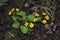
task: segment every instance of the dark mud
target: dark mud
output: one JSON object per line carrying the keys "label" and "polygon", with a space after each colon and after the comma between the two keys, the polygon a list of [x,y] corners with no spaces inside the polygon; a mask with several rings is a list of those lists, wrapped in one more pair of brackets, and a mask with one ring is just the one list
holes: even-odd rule
{"label": "dark mud", "polygon": [[[4,5],[2,7],[0,7],[0,40],[60,40],[60,5],[59,4],[60,4],[60,1],[57,0],[56,14],[55,14],[55,18],[56,20],[54,22],[57,27],[56,27],[55,31],[52,30],[52,33],[51,34],[47,33],[49,31],[42,25],[43,24],[37,23],[41,25],[39,25],[35,27],[33,31],[29,32],[28,34],[24,35],[20,31],[18,31],[20,29],[16,30],[12,28],[11,25],[14,22],[12,21],[11,16],[8,15],[8,11],[12,8],[14,7],[15,8],[15,7],[18,7],[18,6],[15,1],[10,0]],[[16,34],[16,38],[9,39],[9,38],[8,39],[5,37],[5,33],[7,33],[7,32],[14,32]],[[25,8],[22,6],[22,8],[21,8],[22,10],[28,10],[27,8]],[[29,12],[25,11],[30,14],[29,12],[31,12],[32,13],[30,9]],[[19,0],[18,0],[19,1]],[[24,8],[24,9],[23,9]],[[27,14],[28,15],[28,14]]]}

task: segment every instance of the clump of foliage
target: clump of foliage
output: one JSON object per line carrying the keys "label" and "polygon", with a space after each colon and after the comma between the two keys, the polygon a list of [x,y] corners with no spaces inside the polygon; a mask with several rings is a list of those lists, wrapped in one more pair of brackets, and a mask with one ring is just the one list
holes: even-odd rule
{"label": "clump of foliage", "polygon": [[[16,29],[20,28],[21,32],[25,34],[27,34],[30,30],[31,29],[32,29],[36,26],[34,25],[38,23],[36,22],[42,22],[40,23],[46,24],[47,22],[48,19],[49,21],[49,16],[46,15],[46,13],[42,13],[43,17],[44,15],[45,17],[44,21],[38,12],[35,12],[35,14],[32,13],[31,15],[26,15],[26,12],[22,11],[20,11],[17,7],[16,9],[14,8],[13,7],[11,11],[9,11],[9,15],[10,15],[12,14],[12,18],[14,22],[12,25],[12,27]],[[21,22],[22,20],[23,24],[19,23],[20,20]],[[18,20],[19,20],[19,21],[18,22]]]}

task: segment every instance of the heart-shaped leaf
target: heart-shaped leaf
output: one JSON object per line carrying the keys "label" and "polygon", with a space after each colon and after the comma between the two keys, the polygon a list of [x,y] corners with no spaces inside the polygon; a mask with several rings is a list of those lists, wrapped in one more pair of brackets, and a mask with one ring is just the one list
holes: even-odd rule
{"label": "heart-shaped leaf", "polygon": [[14,23],[13,23],[12,27],[16,29],[20,27],[19,26],[20,24],[16,22]]}
{"label": "heart-shaped leaf", "polygon": [[42,21],[41,17],[37,17],[38,21]]}
{"label": "heart-shaped leaf", "polygon": [[27,18],[27,20],[32,21],[34,21],[32,20],[36,17],[32,15],[28,15]]}
{"label": "heart-shaped leaf", "polygon": [[15,16],[12,16],[13,21],[17,21],[18,17],[19,16],[13,15]]}
{"label": "heart-shaped leaf", "polygon": [[23,24],[21,27],[20,25],[21,31],[21,32],[25,34],[28,33],[29,29],[29,28],[24,26]]}
{"label": "heart-shaped leaf", "polygon": [[20,13],[16,13],[16,15],[20,15],[21,16],[20,20],[25,20],[26,18],[26,13],[23,11],[18,12]]}

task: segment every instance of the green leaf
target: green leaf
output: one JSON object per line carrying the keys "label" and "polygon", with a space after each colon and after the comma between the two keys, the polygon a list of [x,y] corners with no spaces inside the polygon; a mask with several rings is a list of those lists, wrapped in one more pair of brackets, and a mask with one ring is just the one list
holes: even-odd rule
{"label": "green leaf", "polygon": [[21,16],[20,20],[25,20],[26,18],[26,13],[24,11],[21,11],[15,15],[20,15]]}
{"label": "green leaf", "polygon": [[13,21],[17,21],[18,17],[19,16],[13,15],[15,16],[12,16]]}
{"label": "green leaf", "polygon": [[4,5],[8,0],[0,0],[0,6]]}
{"label": "green leaf", "polygon": [[25,15],[27,14],[23,11],[19,11],[21,12],[17,13],[17,15],[22,15],[20,16]]}
{"label": "green leaf", "polygon": [[21,31],[22,33],[27,34],[29,30],[29,28],[24,26],[23,24],[21,27],[20,25]]}
{"label": "green leaf", "polygon": [[27,18],[27,20],[32,21],[34,21],[32,20],[36,17],[32,15],[28,15]]}
{"label": "green leaf", "polygon": [[9,0],[0,0],[0,2],[7,2]]}
{"label": "green leaf", "polygon": [[16,22],[11,26],[16,29],[19,28],[20,24]]}
{"label": "green leaf", "polygon": [[37,17],[38,21],[42,21],[41,17]]}

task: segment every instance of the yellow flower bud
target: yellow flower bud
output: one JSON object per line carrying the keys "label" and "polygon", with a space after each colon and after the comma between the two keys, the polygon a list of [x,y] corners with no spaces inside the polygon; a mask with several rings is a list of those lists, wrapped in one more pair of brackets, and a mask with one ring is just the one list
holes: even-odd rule
{"label": "yellow flower bud", "polygon": [[45,18],[47,20],[51,19],[49,17],[49,16],[46,15]]}
{"label": "yellow flower bud", "polygon": [[37,22],[39,20],[36,18],[34,18],[33,22]]}
{"label": "yellow flower bud", "polygon": [[11,12],[13,12],[15,8],[12,8]]}
{"label": "yellow flower bud", "polygon": [[37,14],[36,12],[35,16],[39,16],[38,12]]}
{"label": "yellow flower bud", "polygon": [[24,25],[27,27],[29,25],[28,21],[27,23],[26,21]]}
{"label": "yellow flower bud", "polygon": [[7,14],[12,15],[13,12],[15,8],[12,8],[9,12],[9,13]]}
{"label": "yellow flower bud", "polygon": [[21,10],[18,8],[16,8],[16,11],[19,12]]}
{"label": "yellow flower bud", "polygon": [[46,20],[42,20],[42,23],[45,24],[48,22]]}
{"label": "yellow flower bud", "polygon": [[12,13],[13,12],[9,11],[8,15],[11,15]]}
{"label": "yellow flower bud", "polygon": [[42,15],[46,15],[45,11],[44,13],[43,11]]}
{"label": "yellow flower bud", "polygon": [[34,27],[34,24],[32,23],[30,23],[29,27],[32,28]]}

